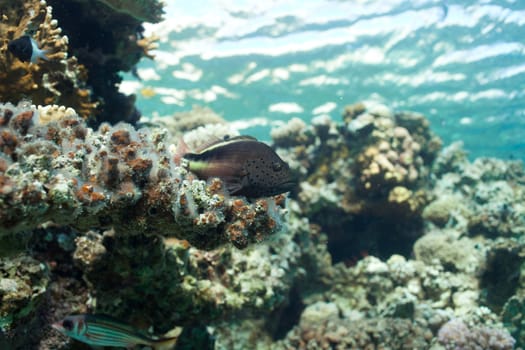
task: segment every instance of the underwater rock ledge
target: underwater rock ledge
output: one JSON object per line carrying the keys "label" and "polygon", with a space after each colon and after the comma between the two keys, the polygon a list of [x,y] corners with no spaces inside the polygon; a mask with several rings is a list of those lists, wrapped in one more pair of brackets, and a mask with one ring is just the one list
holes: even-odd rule
{"label": "underwater rock ledge", "polygon": [[240,249],[252,242],[259,242],[266,236],[278,231],[284,210],[284,196],[256,200],[252,204],[243,198],[227,197],[221,180],[201,181],[196,179],[184,169],[176,165],[168,148],[165,129],[136,129],[128,124],[120,123],[113,127],[103,123],[97,132],[87,127],[82,119],[70,108],[51,106],[37,107],[23,103],[15,107],[10,104],[0,105],[0,237],[26,230],[31,230],[48,221],[61,225],[70,225],[79,230],[113,227],[121,235],[147,234],[177,237],[201,249],[211,249],[229,241]]}
{"label": "underwater rock ledge", "polygon": [[[0,258],[0,348],[71,350],[87,347],[50,330],[49,324],[73,312],[110,314],[138,328],[161,334],[178,327],[185,327],[176,349],[429,349],[433,350],[474,349],[510,350],[522,348],[525,343],[524,325],[525,257],[524,225],[525,175],[522,163],[484,158],[471,162],[457,143],[440,150],[424,116],[410,112],[393,112],[385,106],[358,104],[347,108],[343,123],[320,117],[309,126],[295,119],[274,138],[278,150],[302,176],[298,193],[285,201],[288,214],[284,217],[284,197],[252,203],[222,194],[222,181],[201,182],[171,161],[171,136],[163,127],[137,130],[128,124],[102,125],[97,132],[85,126],[73,110],[55,106],[5,105],[0,107],[0,216],[3,227],[0,248],[10,249],[5,240],[24,237],[24,229],[33,230],[25,253]],[[267,224],[249,234],[271,234],[271,219],[282,228],[262,244],[250,244],[240,251],[224,237],[227,228],[253,227],[259,219]],[[176,238],[182,235],[176,228],[203,240],[204,251]],[[207,212],[223,214],[222,223],[203,224]],[[47,223],[50,217],[59,224],[78,227],[80,231]],[[358,255],[353,242],[368,250],[368,255]],[[222,126],[198,132],[222,133]],[[217,241],[207,242],[213,234],[221,236]],[[333,217],[341,222],[333,226]]]}

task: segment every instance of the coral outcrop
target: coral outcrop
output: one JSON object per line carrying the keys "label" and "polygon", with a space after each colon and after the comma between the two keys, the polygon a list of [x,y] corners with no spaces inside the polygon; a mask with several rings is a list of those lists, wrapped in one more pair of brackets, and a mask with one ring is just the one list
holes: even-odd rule
{"label": "coral outcrop", "polygon": [[[326,117],[315,118],[310,127],[297,118],[273,133],[277,150],[303,180],[297,194],[250,201],[225,194],[221,180],[199,181],[173,161],[175,138],[163,127],[135,128],[127,124],[101,125],[97,131],[87,127],[74,110],[57,106],[36,107],[24,103],[0,105],[0,252],[11,257],[0,260],[0,296],[5,327],[0,335],[0,346],[34,345],[44,349],[68,350],[82,346],[47,330],[32,332],[46,320],[56,320],[71,312],[106,313],[125,320],[133,326],[159,334],[184,326],[178,348],[253,349],[368,349],[380,347],[394,349],[510,349],[525,345],[523,212],[524,172],[521,163],[488,159],[469,160],[457,144],[438,152],[439,144],[422,116],[410,112],[395,113],[380,105],[356,104],[346,110],[343,124]],[[204,125],[183,134],[190,147],[199,147],[208,138],[232,133],[227,124]],[[26,343],[17,335],[29,332],[37,335]],[[15,253],[23,247],[29,248],[24,256]],[[14,265],[22,271],[22,275],[12,274]]]}
{"label": "coral outcrop", "polygon": [[[291,227],[261,245],[253,245],[242,251],[227,245],[207,252],[190,246],[186,242],[175,239],[161,240],[143,235],[127,236],[118,236],[112,231],[97,236],[92,233],[78,238],[74,258],[92,287],[93,302],[97,311],[154,325],[160,332],[166,332],[176,324],[190,326],[200,323],[207,324],[229,320],[237,316],[268,314],[284,306],[287,302],[293,286],[313,272],[313,267],[323,255],[323,250],[318,252],[310,242],[308,227]],[[312,269],[303,265],[310,260]],[[114,280],[122,281],[115,285]]]}
{"label": "coral outcrop", "polygon": [[[42,335],[42,331],[46,326],[46,320],[41,316],[45,301],[45,297],[50,278],[46,266],[42,263],[27,255],[22,254],[11,257],[0,257],[0,346],[5,349],[12,348],[27,348],[28,344],[36,344]],[[8,344],[5,339],[11,339]]]}
{"label": "coral outcrop", "polygon": [[72,110],[58,108],[58,119],[47,122],[45,109],[25,105],[15,106],[8,104],[0,107],[0,185],[0,236],[31,229],[49,220],[61,225],[70,225],[80,230],[87,230],[94,227],[115,227],[119,234],[132,235],[139,233],[174,237],[187,240],[193,245],[205,249],[211,249],[225,242],[231,242],[241,249],[251,242],[260,241],[270,233],[279,230],[284,201],[282,196],[271,199],[260,199],[250,203],[244,198],[228,198],[219,179],[207,183],[196,179],[175,164],[164,140],[166,135],[161,129],[154,131],[147,129],[136,130],[125,123],[112,127],[104,123],[96,132],[86,127],[83,121]]}
{"label": "coral outcrop", "polygon": [[58,0],[48,0],[58,20],[63,32],[69,39],[69,54],[78,58],[79,63],[86,67],[89,74],[86,80],[98,105],[93,126],[105,121],[113,124],[122,121],[134,124],[140,117],[140,113],[135,106],[135,96],[122,94],[118,90],[118,86],[122,79],[118,72],[131,72],[142,57],[152,58],[150,51],[155,47],[156,37],[145,37],[142,22],[160,22],[163,11],[161,2],[154,0],[134,0],[130,1],[108,0],[87,1],[83,0],[62,1]]}
{"label": "coral outcrop", "polygon": [[[10,101],[16,103],[21,100],[28,98],[35,104],[47,105],[56,104],[68,106],[74,108],[82,117],[86,118],[94,113],[96,106],[90,96],[90,92],[87,86],[87,71],[69,51],[70,47],[69,39],[62,31],[52,9],[45,1],[37,0],[26,1],[6,0],[2,5],[1,11],[2,19],[0,26],[0,101]],[[31,36],[42,50],[46,50],[47,60],[40,60],[36,63],[22,62],[8,51],[8,43],[12,40],[26,34]]]}
{"label": "coral outcrop", "polygon": [[[76,0],[72,1],[41,0],[21,1],[7,0],[1,9],[2,20],[0,27],[0,100],[16,103],[28,97],[34,104],[47,105],[56,104],[74,108],[80,116],[98,125],[104,121],[115,123],[119,121],[134,123],[139,119],[140,113],[134,105],[135,99],[134,95],[126,96],[118,91],[118,85],[121,80],[118,73],[122,71],[132,71],[141,57],[152,57],[149,51],[155,47],[156,37],[147,38],[143,34],[142,21],[159,22],[162,14],[162,4],[157,1],[101,1],[96,5],[89,1]],[[36,63],[22,62],[8,51],[8,42],[23,35],[30,35],[40,48],[46,51],[47,60],[40,60]]]}
{"label": "coral outcrop", "polygon": [[329,236],[329,248],[336,261],[345,260],[349,262],[366,254],[371,254],[386,257],[395,252],[401,252],[406,255],[410,254],[411,243],[422,234],[421,213],[430,199],[429,182],[430,167],[440,148],[441,142],[430,130],[428,121],[422,115],[409,112],[394,112],[382,105],[360,103],[346,108],[343,117],[343,123],[336,123],[326,116],[314,118],[310,127],[298,119],[292,119],[287,125],[272,132],[275,144],[283,156],[304,180],[300,185],[298,198],[304,209],[304,214],[310,217],[313,222],[319,224]]}

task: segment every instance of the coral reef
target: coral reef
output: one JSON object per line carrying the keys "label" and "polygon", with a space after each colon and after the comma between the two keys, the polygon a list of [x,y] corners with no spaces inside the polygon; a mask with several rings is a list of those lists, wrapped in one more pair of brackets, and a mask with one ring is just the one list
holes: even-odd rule
{"label": "coral reef", "polygon": [[246,199],[225,197],[221,180],[213,180],[208,183],[194,179],[183,169],[175,165],[164,141],[166,131],[143,129],[137,131],[128,124],[119,124],[114,127],[105,124],[96,132],[86,127],[81,119],[70,110],[57,108],[64,116],[48,122],[48,116],[41,120],[39,109],[25,105],[15,106],[9,104],[0,106],[1,126],[0,211],[1,235],[32,229],[49,220],[61,225],[70,225],[82,231],[95,227],[115,227],[119,234],[131,235],[139,233],[177,237],[188,241],[199,248],[210,249],[228,241],[243,249],[250,242],[260,241],[268,234],[279,230],[284,201],[282,196],[275,199],[260,199],[250,204]]}
{"label": "coral reef", "polygon": [[[87,72],[84,66],[78,63],[77,58],[70,55],[69,50],[70,43],[68,37],[63,34],[51,7],[41,0],[24,1],[6,0],[1,7],[2,20],[0,24],[0,85],[0,101],[9,101],[16,102],[29,97],[33,103],[45,105],[54,104],[66,105],[73,108],[82,116],[86,118],[94,113],[96,106],[92,101],[86,84],[87,80]],[[41,60],[36,64],[20,61],[7,50],[8,42],[25,34],[31,35],[40,47],[47,51],[48,60]]]}
{"label": "coral reef", "polygon": [[[421,115],[408,112],[396,113],[381,105],[357,104],[346,108],[343,124],[319,116],[308,125],[297,118],[272,133],[278,152],[303,179],[297,194],[250,201],[225,194],[221,180],[199,181],[173,161],[176,138],[159,122],[143,123],[149,125],[138,130],[128,124],[101,125],[97,131],[89,128],[73,109],[57,106],[34,106],[24,103],[0,105],[0,247],[3,254],[12,256],[1,260],[0,294],[3,320],[9,320],[0,336],[0,346],[28,346],[64,350],[83,347],[48,330],[41,324],[74,312],[106,313],[125,320],[134,326],[160,335],[183,325],[179,348],[252,349],[510,349],[524,346],[524,221],[523,208],[525,173],[520,163],[490,159],[469,160],[457,144],[438,152],[439,144]],[[188,126],[168,121],[169,129],[183,136],[190,147],[198,147],[207,139],[233,134],[227,123]],[[19,300],[13,296],[13,279],[26,293]],[[25,343],[18,335],[25,331],[36,335]],[[13,265],[23,270],[21,275],[11,274]],[[6,246],[15,236],[18,244]],[[26,255],[16,255],[27,246]],[[44,302],[44,290],[50,298]]]}
{"label": "coral reef", "polygon": [[[140,118],[140,112],[134,107],[135,97],[118,93],[118,85],[121,80],[117,72],[132,70],[141,57],[152,57],[149,51],[155,47],[156,37],[144,38],[141,22],[146,21],[159,22],[162,14],[162,5],[157,1],[101,1],[100,6],[93,6],[92,2],[79,0],[65,2],[53,0],[9,1],[2,8],[3,19],[0,25],[0,101],[18,102],[29,97],[33,103],[44,105],[57,104],[73,108],[85,119],[89,118],[95,124],[107,121],[114,123],[121,121],[135,123]],[[41,60],[37,63],[22,62],[8,52],[7,48],[10,41],[26,34],[34,38],[41,49],[45,50],[49,60]]]}
{"label": "coral reef", "polygon": [[421,213],[430,198],[429,181],[430,167],[440,148],[441,142],[430,130],[428,121],[421,115],[409,112],[393,112],[384,105],[360,103],[346,108],[343,117],[344,123],[335,123],[325,116],[315,118],[310,127],[297,119],[292,119],[287,125],[271,132],[278,151],[304,180],[301,184],[298,198],[304,209],[304,214],[320,225],[329,237],[329,248],[335,261],[345,260],[350,263],[363,255],[370,254],[386,257],[395,252],[409,255],[410,249],[401,250],[422,234]]}
{"label": "coral reef", "polygon": [[153,58],[149,51],[155,47],[156,37],[144,37],[142,21],[157,22],[161,20],[162,6],[160,2],[155,0],[146,1],[142,0],[125,1],[111,0],[98,1],[100,5],[94,6],[93,1],[75,0],[66,2],[57,0],[49,0],[49,4],[53,6],[54,12],[64,33],[69,37],[69,54],[76,57],[89,73],[86,80],[92,91],[94,99],[99,103],[93,124],[97,125],[105,121],[112,123],[123,121],[133,124],[140,118],[140,113],[135,106],[135,95],[126,96],[118,91],[118,85],[121,81],[119,71],[132,71],[134,67],[142,57]]}
{"label": "coral reef", "polygon": [[[307,275],[304,265],[306,260],[317,261],[312,245],[301,246],[300,242],[309,241],[307,228],[296,227],[274,237],[265,244],[252,246],[241,251],[231,246],[224,246],[207,252],[190,246],[186,242],[174,239],[161,240],[141,235],[122,237],[110,231],[98,236],[91,233],[78,239],[74,257],[92,288],[93,301],[98,311],[151,324],[164,333],[175,324],[190,326],[198,322],[206,324],[225,320],[237,315],[268,313],[280,307],[286,302],[292,286]],[[118,285],[110,281],[121,281]]]}
{"label": "coral reef", "polygon": [[[329,281],[323,290],[300,295],[304,308],[297,324],[274,348],[371,348],[380,345],[398,349],[410,348],[507,349],[523,345],[520,339],[522,319],[516,296],[521,294],[521,267],[523,263],[522,218],[523,169],[520,163],[485,159],[469,162],[461,148],[456,145],[446,149],[437,158],[440,142],[429,132],[427,122],[419,115],[406,112],[393,113],[381,106],[355,105],[346,109],[345,124],[338,125],[325,118],[318,118],[309,126],[297,119],[272,133],[279,150],[296,171],[309,179],[302,183],[298,198],[302,211],[312,222],[320,225],[328,236],[328,246],[339,234],[356,235],[355,240],[336,239],[330,251],[336,260],[342,260],[345,264],[336,264],[324,275]],[[390,246],[391,251],[372,250],[373,255],[386,256],[385,261],[352,251],[352,245],[368,241],[373,249],[392,242],[388,235],[399,241],[406,233],[414,235],[413,240]],[[416,161],[405,163],[391,153],[387,158],[392,166],[383,163],[382,150],[404,154]],[[411,198],[409,194],[421,192],[420,201],[413,205],[396,206]],[[487,207],[504,209],[502,215],[487,215]],[[420,223],[415,231],[405,224],[405,220],[415,220]],[[502,327],[500,313],[504,309],[503,322],[510,327],[510,333]],[[413,249],[415,261],[390,253],[404,254],[407,258]],[[452,332],[455,321],[462,324],[457,333]],[[410,140],[402,149],[403,143],[397,136]],[[389,212],[384,210],[386,202],[390,202]],[[337,259],[337,254],[342,252],[347,255]],[[400,172],[393,177],[388,171]],[[406,128],[408,134],[396,127]],[[423,146],[407,146],[416,143]]]}
{"label": "coral reef", "polygon": [[49,282],[49,276],[45,265],[27,255],[18,255],[13,257],[4,257],[0,258],[0,346],[3,348],[11,348],[5,343],[6,339],[10,339],[10,344],[22,347],[27,346],[37,341],[41,337],[41,333],[32,333],[27,331],[33,329],[41,329],[45,327],[46,320],[40,316],[40,312],[45,302],[45,295]]}

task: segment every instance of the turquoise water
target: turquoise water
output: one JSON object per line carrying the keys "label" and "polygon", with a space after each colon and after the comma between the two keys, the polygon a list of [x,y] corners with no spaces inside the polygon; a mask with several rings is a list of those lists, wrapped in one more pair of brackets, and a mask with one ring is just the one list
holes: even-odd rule
{"label": "turquoise water", "polygon": [[[525,76],[525,1],[414,1],[388,0],[358,1],[300,0],[278,1],[223,1],[201,0],[196,2],[169,1],[165,22],[147,26],[148,33],[156,33],[161,37],[155,61],[145,60],[138,66],[142,84],[128,74],[122,86],[122,91],[138,93],[138,106],[145,115],[169,115],[175,112],[189,110],[195,104],[208,106],[230,121],[246,121],[243,132],[268,140],[271,126],[296,116],[307,121],[317,114],[328,114],[337,121],[344,106],[362,100],[376,100],[399,110],[411,110],[423,113],[430,119],[434,131],[443,138],[445,144],[461,139],[472,157],[493,156],[504,158],[524,158],[525,114],[524,98]],[[142,87],[152,88],[156,93],[152,98],[141,94]]]}

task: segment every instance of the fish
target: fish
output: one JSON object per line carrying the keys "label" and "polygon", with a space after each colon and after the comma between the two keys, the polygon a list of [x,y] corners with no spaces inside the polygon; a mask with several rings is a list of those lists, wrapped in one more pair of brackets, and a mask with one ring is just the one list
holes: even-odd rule
{"label": "fish", "polygon": [[210,144],[193,153],[186,153],[182,155],[181,165],[201,179],[219,178],[224,182],[229,194],[254,198],[273,196],[290,191],[296,186],[297,182],[292,173],[288,164],[280,158],[271,147],[250,136],[238,136],[236,137],[228,137]]}
{"label": "fish", "polygon": [[39,49],[37,43],[33,38],[28,35],[24,35],[13,40],[8,43],[8,50],[16,57],[23,62],[27,62],[36,63],[40,57],[40,59],[48,60],[46,54],[49,50],[43,50]]}
{"label": "fish", "polygon": [[164,338],[154,338],[124,323],[109,316],[98,314],[79,314],[66,316],[64,319],[56,323],[52,324],[52,328],[67,336],[92,346],[101,346],[124,347],[130,349],[139,345],[148,346],[156,350],[164,350],[173,349],[180,334],[180,328],[176,336]]}

